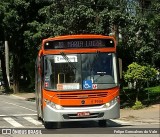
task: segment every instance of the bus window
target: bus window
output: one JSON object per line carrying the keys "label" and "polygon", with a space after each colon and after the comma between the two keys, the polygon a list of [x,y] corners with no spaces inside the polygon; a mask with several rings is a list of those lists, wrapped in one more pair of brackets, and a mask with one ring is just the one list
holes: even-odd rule
{"label": "bus window", "polygon": [[90,86],[91,85],[95,84],[97,88],[95,89],[102,89],[111,88],[117,86],[117,78],[116,80],[117,75],[115,71],[113,70],[117,67],[115,65],[116,61],[114,59],[115,54],[111,53],[87,53],[83,54],[71,54],[67,55],[63,54],[59,55],[47,55],[45,58],[45,63],[48,67],[45,67],[45,78],[44,82],[45,88],[51,89],[54,90],[79,90],[81,89],[86,90],[83,87],[84,82],[91,82]]}
{"label": "bus window", "polygon": [[113,59],[114,54],[112,53],[96,53],[92,54],[83,54],[82,57],[82,76],[84,80],[91,80],[92,84],[96,84],[97,89],[101,89],[115,87],[117,84],[117,80],[115,79],[117,74],[113,71],[115,66],[113,65],[116,63]]}
{"label": "bus window", "polygon": [[78,61],[79,55],[47,55],[46,58],[49,67],[46,69],[49,69],[45,71],[47,72],[45,75],[45,84],[46,82],[48,83],[46,88],[57,90],[69,90],[80,89],[80,85],[79,87],[81,81],[80,72],[80,63]]}

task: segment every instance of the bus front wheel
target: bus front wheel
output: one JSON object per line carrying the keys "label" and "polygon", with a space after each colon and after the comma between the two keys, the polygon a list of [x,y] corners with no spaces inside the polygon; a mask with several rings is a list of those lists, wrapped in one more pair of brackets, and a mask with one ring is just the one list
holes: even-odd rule
{"label": "bus front wheel", "polygon": [[57,123],[55,122],[43,122],[45,128],[48,129],[58,128],[57,125]]}
{"label": "bus front wheel", "polygon": [[99,126],[102,127],[106,127],[107,125],[106,120],[99,120],[98,123]]}

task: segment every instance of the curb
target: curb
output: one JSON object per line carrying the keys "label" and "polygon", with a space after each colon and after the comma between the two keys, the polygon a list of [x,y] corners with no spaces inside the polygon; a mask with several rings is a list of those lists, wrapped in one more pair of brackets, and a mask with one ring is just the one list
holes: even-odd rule
{"label": "curb", "polygon": [[27,98],[23,97],[17,95],[11,94],[11,96],[24,100],[27,100]]}
{"label": "curb", "polygon": [[17,95],[13,94],[9,95],[12,96],[16,98],[28,101],[32,101],[32,102],[36,100],[34,98],[36,97],[24,97]]}
{"label": "curb", "polygon": [[145,124],[160,124],[160,122],[158,120],[144,119],[139,120],[141,119],[131,119],[131,120],[124,118],[120,118],[119,120],[125,121],[129,123],[131,122],[132,123],[136,123],[140,124],[138,123]]}

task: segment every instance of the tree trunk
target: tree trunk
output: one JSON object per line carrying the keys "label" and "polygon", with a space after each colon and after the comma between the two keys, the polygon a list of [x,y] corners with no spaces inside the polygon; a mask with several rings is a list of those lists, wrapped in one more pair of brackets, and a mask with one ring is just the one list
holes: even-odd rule
{"label": "tree trunk", "polygon": [[5,60],[5,59],[4,55],[0,52],[0,56],[1,64],[2,73],[4,84],[5,92],[7,93],[11,92],[10,91],[9,85],[6,73]]}
{"label": "tree trunk", "polygon": [[136,96],[136,101],[140,101],[138,100],[140,88],[138,86]]}
{"label": "tree trunk", "polygon": [[117,25],[113,25],[113,30],[115,34],[115,38],[117,43],[116,42],[117,46],[119,42],[119,26]]}
{"label": "tree trunk", "polygon": [[15,55],[14,54],[13,61],[13,89],[14,93],[19,93],[19,60],[17,56]]}

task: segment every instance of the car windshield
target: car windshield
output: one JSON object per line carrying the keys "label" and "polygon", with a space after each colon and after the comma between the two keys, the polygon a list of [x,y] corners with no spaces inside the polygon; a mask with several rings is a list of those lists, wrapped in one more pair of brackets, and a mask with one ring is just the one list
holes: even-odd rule
{"label": "car windshield", "polygon": [[68,54],[62,53],[59,55],[46,55],[44,58],[44,87],[47,89],[56,91],[60,91],[88,90],[105,89],[112,88],[118,85],[117,79],[117,75],[116,58],[114,53],[101,53],[97,51],[97,53],[93,53],[73,54]]}

